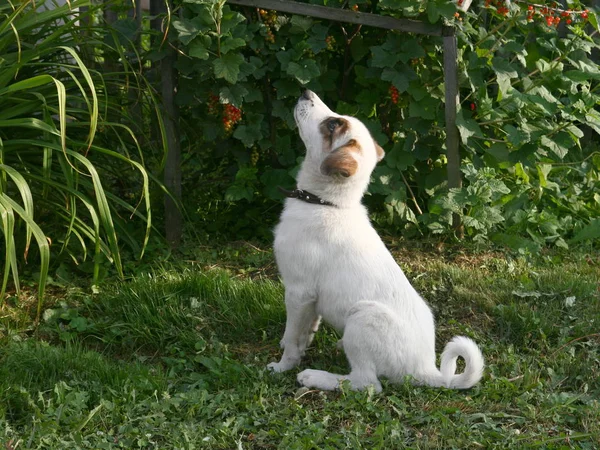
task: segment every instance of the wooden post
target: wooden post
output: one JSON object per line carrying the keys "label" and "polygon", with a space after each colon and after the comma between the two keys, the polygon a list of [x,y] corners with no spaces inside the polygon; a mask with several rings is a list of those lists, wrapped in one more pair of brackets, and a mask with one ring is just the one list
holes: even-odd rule
{"label": "wooden post", "polygon": [[[457,41],[454,28],[450,27],[444,27],[443,34],[444,62],[445,96],[446,143],[447,153],[447,160],[448,188],[461,188],[462,182],[460,169],[459,134],[456,124],[457,108],[459,103],[457,49]],[[453,225],[458,237],[462,239],[464,236],[464,231],[459,214],[453,214]]]}
{"label": "wooden post", "polygon": [[[175,50],[171,48],[166,38],[163,46],[167,53],[160,62],[160,76],[163,110],[162,110],[168,150],[164,171],[164,183],[170,194],[165,196],[165,237],[172,248],[177,248],[180,244],[182,235],[183,223],[182,213],[180,209],[181,199],[181,155],[178,120],[178,111],[174,100],[177,84],[175,69],[177,57]],[[166,13],[166,5],[164,0],[151,0],[151,13],[156,16]],[[161,28],[161,16],[153,21],[152,27],[159,32],[165,32]]]}
{"label": "wooden post", "polygon": [[[136,127],[140,137],[139,141],[142,146],[148,145],[147,133],[144,127],[144,123],[142,109],[142,95],[139,83],[130,83],[128,91],[128,105],[131,116],[131,120]],[[141,52],[141,40],[143,23],[142,20],[142,2],[139,0],[129,0],[131,4],[127,12],[128,18],[134,20],[136,24],[136,33],[133,42],[133,46]],[[137,61],[138,58],[133,59]],[[134,56],[132,51],[132,57]],[[135,69],[139,67],[138,65]]]}

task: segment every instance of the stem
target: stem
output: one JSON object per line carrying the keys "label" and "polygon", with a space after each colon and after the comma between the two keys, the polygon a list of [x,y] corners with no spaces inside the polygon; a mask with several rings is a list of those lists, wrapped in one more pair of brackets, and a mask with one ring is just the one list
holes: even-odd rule
{"label": "stem", "polygon": [[420,215],[424,214],[423,213],[418,204],[415,195],[408,182],[403,173],[404,172],[400,172],[400,173],[407,188],[410,194],[412,200],[419,214]]}

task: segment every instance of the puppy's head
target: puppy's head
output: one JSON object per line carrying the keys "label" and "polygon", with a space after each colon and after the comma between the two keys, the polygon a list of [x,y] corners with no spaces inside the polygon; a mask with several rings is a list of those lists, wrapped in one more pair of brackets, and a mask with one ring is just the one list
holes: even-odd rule
{"label": "puppy's head", "polygon": [[319,165],[319,169],[322,175],[329,176],[341,181],[362,175],[368,177],[372,171],[376,163],[384,157],[384,151],[373,139],[365,125],[356,118],[336,114],[325,105],[316,94],[307,89],[299,99],[294,111],[294,116],[302,139],[307,149],[307,158]]}

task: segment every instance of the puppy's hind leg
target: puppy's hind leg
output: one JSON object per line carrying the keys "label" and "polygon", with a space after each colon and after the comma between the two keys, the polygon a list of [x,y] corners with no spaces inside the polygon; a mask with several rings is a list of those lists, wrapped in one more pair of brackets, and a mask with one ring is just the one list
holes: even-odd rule
{"label": "puppy's hind leg", "polygon": [[377,392],[381,392],[382,387],[378,377],[378,364],[382,363],[381,359],[385,358],[386,340],[379,327],[385,325],[387,312],[377,310],[377,304],[370,302],[359,302],[350,310],[347,320],[343,337],[341,341],[344,351],[351,367],[351,372],[347,375],[341,375],[319,370],[307,369],[298,374],[297,381],[305,386],[323,390],[333,390],[338,388],[341,382],[345,380],[349,381],[352,389],[361,390],[372,385]]}

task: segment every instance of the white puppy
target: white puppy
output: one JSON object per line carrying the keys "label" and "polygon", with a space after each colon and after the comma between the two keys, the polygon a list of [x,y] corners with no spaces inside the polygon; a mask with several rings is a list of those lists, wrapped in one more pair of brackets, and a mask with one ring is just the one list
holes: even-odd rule
{"label": "white puppy", "polygon": [[[436,366],[434,318],[428,306],[411,285],[371,225],[361,199],[369,184],[371,172],[384,155],[383,151],[374,141],[366,127],[358,119],[333,113],[312,91],[306,91],[299,100],[293,112],[307,153],[298,176],[298,189],[289,193],[280,222],[275,231],[275,256],[285,287],[286,327],[281,346],[284,350],[281,360],[267,365],[274,372],[288,371],[298,365],[319,326],[321,317],[343,334],[342,345],[351,367],[350,375],[340,375],[318,370],[307,369],[297,375],[298,382],[304,386],[326,390],[336,389],[342,380],[348,380],[353,389],[361,389],[370,385],[381,391],[380,376],[397,382],[410,374],[417,383],[461,389],[469,388],[481,379],[484,366],[483,356],[475,343],[467,337],[455,337],[447,345],[441,357],[441,371]],[[457,356],[465,358],[466,368],[462,374],[455,374]]]}

